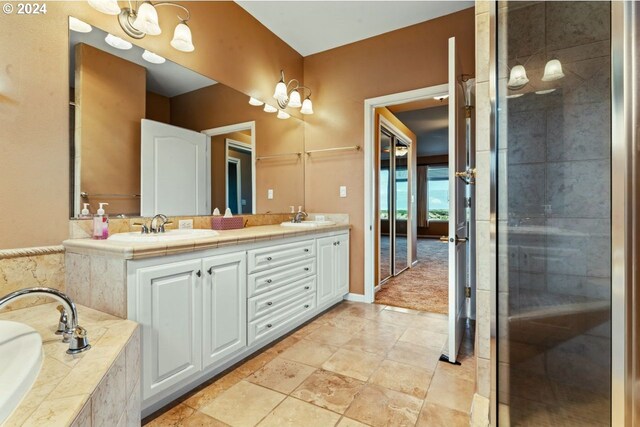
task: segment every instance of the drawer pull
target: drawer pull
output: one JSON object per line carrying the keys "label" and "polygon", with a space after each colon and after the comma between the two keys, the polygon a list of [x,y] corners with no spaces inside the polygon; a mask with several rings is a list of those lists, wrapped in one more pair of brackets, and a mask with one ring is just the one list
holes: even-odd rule
{"label": "drawer pull", "polygon": [[266,326],[267,328],[271,328],[272,326],[272,324],[267,324]]}
{"label": "drawer pull", "polygon": [[271,261],[272,259],[272,257],[267,257],[266,259],[267,261]]}
{"label": "drawer pull", "polygon": [[333,246],[336,246],[337,244],[337,242],[333,242]]}
{"label": "drawer pull", "polygon": [[196,273],[197,277],[201,277],[202,273],[201,274],[201,270],[198,270]]}
{"label": "drawer pull", "polygon": [[213,267],[210,267],[207,271],[209,275],[212,275],[213,273]]}
{"label": "drawer pull", "polygon": [[309,290],[310,288],[310,286],[305,286],[304,288],[305,290]]}
{"label": "drawer pull", "polygon": [[338,244],[336,245],[340,245],[340,241],[335,242]]}
{"label": "drawer pull", "polygon": [[305,267],[304,270],[304,271],[308,271],[311,269],[309,267]]}
{"label": "drawer pull", "polygon": [[267,302],[266,305],[268,306],[270,306],[274,303],[270,302]]}
{"label": "drawer pull", "polygon": [[269,284],[272,283],[272,279],[267,279],[266,282],[267,283]]}
{"label": "drawer pull", "polygon": [[304,306],[305,309],[309,308],[309,306],[310,305],[306,304]]}
{"label": "drawer pull", "polygon": [[310,249],[306,248],[305,247],[304,252],[309,252],[309,250]]}

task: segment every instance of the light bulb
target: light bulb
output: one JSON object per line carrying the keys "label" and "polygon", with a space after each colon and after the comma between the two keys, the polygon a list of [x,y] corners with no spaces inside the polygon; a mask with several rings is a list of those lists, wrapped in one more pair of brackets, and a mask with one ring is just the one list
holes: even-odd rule
{"label": "light bulb", "polygon": [[278,111],[278,109],[268,104],[265,104],[263,111],[269,113],[274,113],[274,112]]}
{"label": "light bulb", "polygon": [[105,38],[105,42],[111,46],[115,48],[123,50],[127,50],[132,48],[132,44],[129,42],[111,34],[108,34]]}
{"label": "light bulb", "polygon": [[281,110],[278,110],[277,118],[280,119],[286,119],[290,118],[290,115],[287,113]]}
{"label": "light bulb", "polygon": [[180,22],[176,27],[174,31],[174,36],[170,44],[176,49],[183,52],[193,52],[195,48],[192,41],[192,37],[191,30],[185,22]]}
{"label": "light bulb", "polygon": [[133,23],[133,27],[146,34],[151,35],[157,35],[161,34],[161,29],[159,25],[158,16],[156,9],[150,2],[145,2],[141,4],[136,13],[136,18]]}
{"label": "light bulb", "polygon": [[161,64],[165,62],[166,60],[165,58],[161,56],[147,50],[144,50],[142,57],[144,59],[148,62],[155,64]]}
{"label": "light bulb", "polygon": [[110,15],[116,15],[120,14],[121,10],[116,0],[88,0],[89,5],[95,9],[103,13]]}
{"label": "light bulb", "polygon": [[552,59],[546,63],[543,76],[541,80],[546,82],[548,81],[552,81],[560,79],[564,77],[564,75],[560,61],[556,59]]}
{"label": "light bulb", "polygon": [[300,94],[297,89],[295,89],[290,93],[290,97],[289,101],[288,106],[294,108],[299,108],[302,106]]}
{"label": "light bulb", "polygon": [[261,101],[253,97],[250,97],[249,104],[255,106],[262,106],[264,103]]}
{"label": "light bulb", "polygon": [[309,97],[308,97],[302,102],[302,107],[300,111],[303,114],[309,115],[314,113],[312,103]]}
{"label": "light bulb", "polygon": [[525,86],[529,81],[526,74],[526,71],[523,65],[516,65],[511,69],[510,76],[507,86],[511,89],[516,90],[521,88]]}
{"label": "light bulb", "polygon": [[69,28],[73,31],[83,33],[88,33],[92,31],[92,26],[74,17],[69,17]]}

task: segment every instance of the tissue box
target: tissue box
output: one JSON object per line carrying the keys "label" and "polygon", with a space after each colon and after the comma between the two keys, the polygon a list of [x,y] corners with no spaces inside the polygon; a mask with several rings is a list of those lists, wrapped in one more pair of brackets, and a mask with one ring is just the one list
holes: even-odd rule
{"label": "tissue box", "polygon": [[242,216],[236,216],[227,218],[220,216],[215,216],[211,218],[212,229],[217,230],[222,230],[241,229],[244,225],[244,221]]}

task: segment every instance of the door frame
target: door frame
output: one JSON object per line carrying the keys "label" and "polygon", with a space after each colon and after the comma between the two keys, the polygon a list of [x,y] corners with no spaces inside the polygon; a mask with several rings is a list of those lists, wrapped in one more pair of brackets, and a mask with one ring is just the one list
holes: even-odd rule
{"label": "door frame", "polygon": [[[250,136],[251,160],[252,186],[252,214],[256,214],[256,130],[255,121],[250,121],[203,130],[201,132],[208,136],[207,146],[210,159],[211,155],[211,137],[228,133],[249,130],[251,134]],[[208,171],[208,186],[207,191],[211,194],[211,165]],[[227,152],[227,148],[225,143],[225,169],[227,166],[226,160]],[[226,177],[225,179],[225,194],[226,192]]]}
{"label": "door frame", "polygon": [[[375,296],[375,271],[377,267],[374,262],[375,258],[376,220],[377,216],[375,210],[376,191],[375,178],[377,167],[375,160],[376,152],[375,136],[377,131],[375,124],[375,108],[389,106],[441,96],[449,94],[448,82],[443,84],[372,98],[364,100],[364,143],[363,147],[364,167],[364,235],[365,239],[364,252],[364,295],[349,294],[349,300],[373,303]],[[413,195],[415,189],[411,189]]]}
{"label": "door frame", "polygon": [[237,163],[237,171],[238,175],[237,182],[237,193],[239,197],[238,202],[238,214],[242,214],[241,193],[242,195],[241,186],[241,167],[242,163],[240,159],[230,156],[229,155],[229,148],[235,148],[239,150],[249,151],[249,155],[253,156],[252,145],[235,140],[231,138],[225,138],[225,201],[228,208],[229,206],[228,181],[228,168],[229,162]]}

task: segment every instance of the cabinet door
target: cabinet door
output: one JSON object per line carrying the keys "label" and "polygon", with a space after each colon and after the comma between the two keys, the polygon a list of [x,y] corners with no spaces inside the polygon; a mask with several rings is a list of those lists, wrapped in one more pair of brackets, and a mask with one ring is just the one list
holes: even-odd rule
{"label": "cabinet door", "polygon": [[200,259],[143,268],[137,270],[139,299],[139,316],[138,321],[142,326],[142,346],[143,398],[147,399],[176,385],[201,370],[201,349],[200,345],[201,327],[201,316]]}
{"label": "cabinet door", "polygon": [[233,353],[246,347],[246,252],[241,252],[207,258],[203,260],[204,283],[203,288],[203,351],[205,367],[211,365]]}
{"label": "cabinet door", "polygon": [[336,289],[337,294],[335,295],[342,297],[349,292],[349,234],[338,235],[335,239],[337,243],[336,248],[336,280],[337,284]]}
{"label": "cabinet door", "polygon": [[318,281],[317,285],[318,307],[322,307],[322,305],[330,301],[336,294],[336,276],[335,251],[337,238],[333,237],[325,237],[317,239],[317,261]]}

